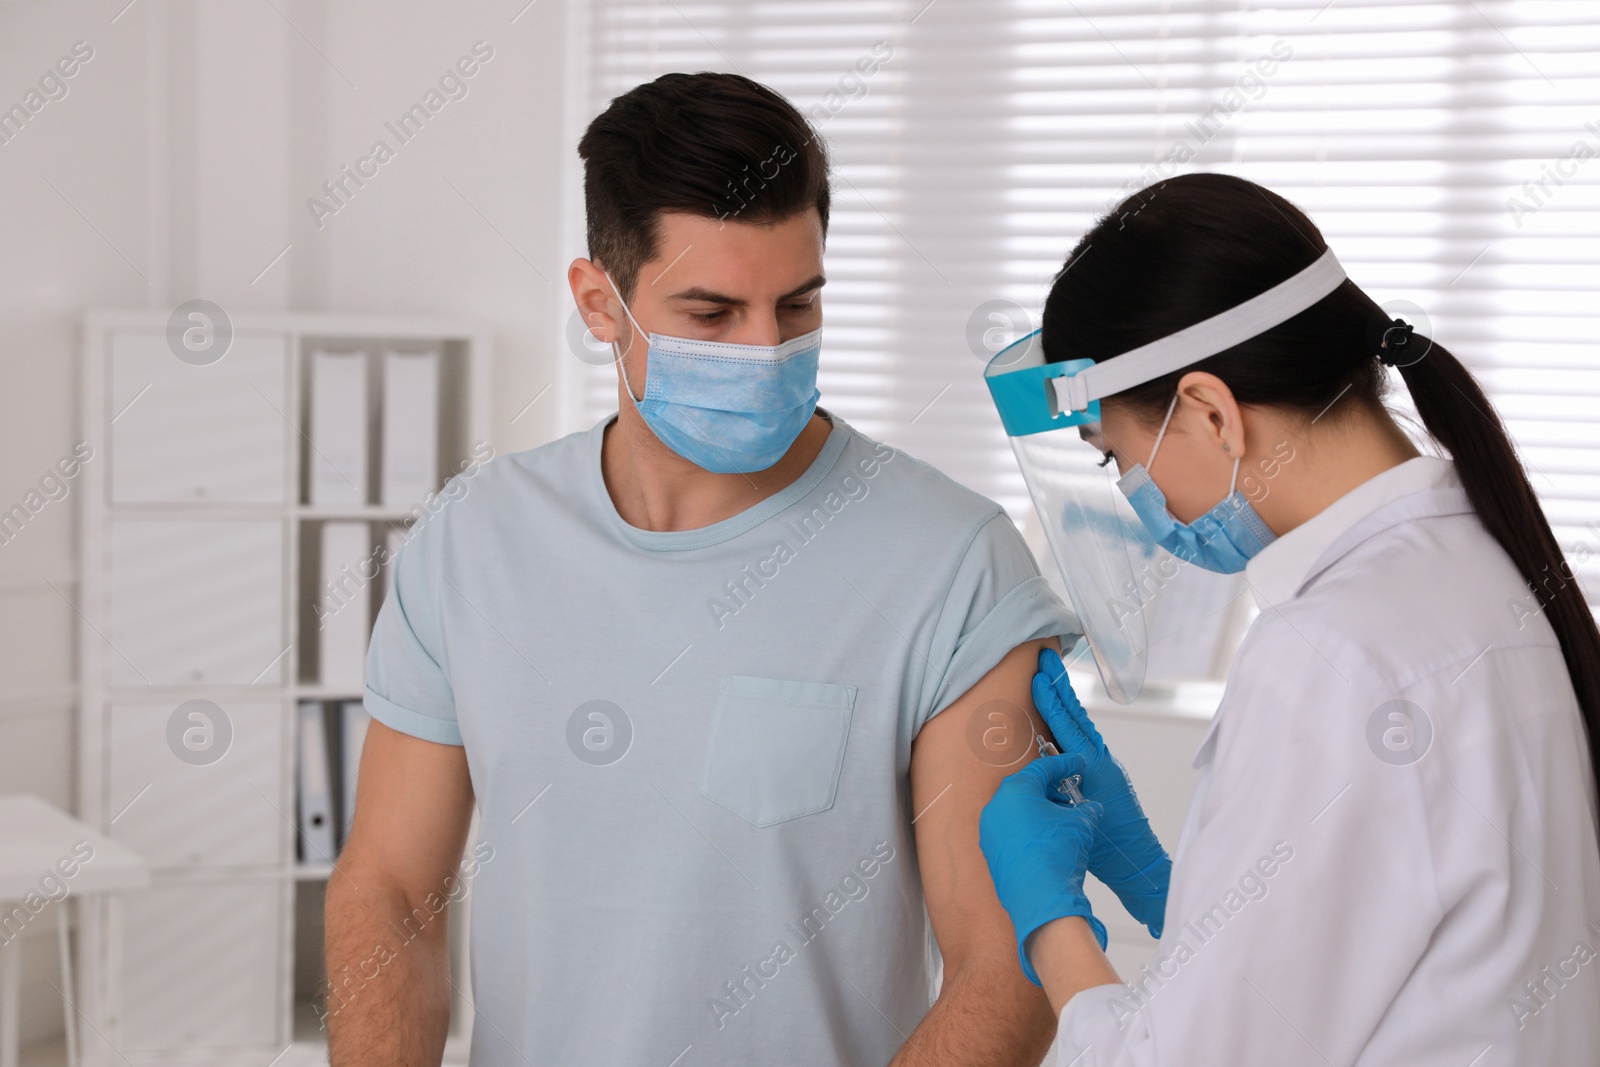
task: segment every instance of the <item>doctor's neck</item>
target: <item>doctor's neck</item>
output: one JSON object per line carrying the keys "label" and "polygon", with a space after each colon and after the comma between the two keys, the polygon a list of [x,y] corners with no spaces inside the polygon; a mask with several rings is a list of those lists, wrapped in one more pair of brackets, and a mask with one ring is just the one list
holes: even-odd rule
{"label": "doctor's neck", "polygon": [[1347,399],[1348,409],[1310,422],[1299,412],[1260,407],[1247,413],[1247,421],[1254,424],[1252,437],[1266,446],[1249,447],[1240,466],[1240,487],[1269,527],[1280,536],[1303,524],[1367,481],[1419,455],[1416,447],[1385,410]]}

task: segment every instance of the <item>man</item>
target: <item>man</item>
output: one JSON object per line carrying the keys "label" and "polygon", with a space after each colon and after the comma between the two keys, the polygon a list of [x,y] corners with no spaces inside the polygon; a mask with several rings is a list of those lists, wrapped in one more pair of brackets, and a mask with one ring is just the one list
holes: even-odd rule
{"label": "man", "polygon": [[[682,1064],[1039,1064],[1055,1027],[1047,999],[1025,978],[977,843],[977,817],[1000,779],[1032,757],[1036,718],[1029,693],[1039,648],[1076,625],[1045,584],[1015,529],[997,506],[814,406],[829,191],[825,150],[803,118],[780,96],[739,76],[670,74],[617,98],[583,136],[589,252],[569,270],[572,293],[591,331],[618,352],[619,412],[591,430],[489,464],[405,546],[371,640],[365,701],[374,718],[363,755],[355,825],[328,892],[331,1051],[335,1066],[438,1062],[449,1009],[443,902],[472,893],[473,1064],[671,1065]],[[457,869],[475,801],[480,841],[469,887]],[[944,963],[942,989],[930,1011],[929,919]]]}

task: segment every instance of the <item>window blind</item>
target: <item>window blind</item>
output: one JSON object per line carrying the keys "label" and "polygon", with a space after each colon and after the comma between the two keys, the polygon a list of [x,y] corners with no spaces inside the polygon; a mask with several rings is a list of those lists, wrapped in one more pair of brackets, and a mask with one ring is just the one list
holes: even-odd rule
{"label": "window blind", "polygon": [[[1199,169],[1236,173],[1281,192],[1312,215],[1357,283],[1451,349],[1483,379],[1509,425],[1566,549],[1591,593],[1600,593],[1600,168],[1600,6],[1588,0],[1283,0],[1261,9],[1222,0],[725,0],[594,0],[588,5],[586,103],[591,117],[613,96],[667,71],[733,70],[773,86],[808,115],[828,142],[834,165],[834,206],[826,259],[822,402],[870,435],[887,440],[1023,515],[1027,496],[980,377],[987,354],[1036,325],[1043,296],[1072,243],[1121,197],[1163,176]],[[615,407],[614,373],[608,365],[587,369],[578,401],[587,422]],[[1396,380],[1396,407],[1406,408],[1404,385]]]}

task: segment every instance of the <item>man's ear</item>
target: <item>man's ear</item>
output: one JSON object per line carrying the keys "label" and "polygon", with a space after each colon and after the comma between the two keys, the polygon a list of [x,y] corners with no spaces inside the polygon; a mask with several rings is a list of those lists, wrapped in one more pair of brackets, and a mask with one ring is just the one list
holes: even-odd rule
{"label": "man's ear", "polygon": [[618,321],[618,309],[620,305],[602,267],[586,258],[577,258],[569,265],[568,279],[575,303],[587,328],[598,341],[610,343],[631,341],[631,330],[620,328]]}
{"label": "man's ear", "polygon": [[1218,449],[1236,457],[1244,455],[1247,442],[1241,410],[1230,389],[1221,379],[1211,373],[1195,371],[1184,375],[1178,383],[1178,392],[1185,406],[1190,407],[1198,417],[1190,425]]}

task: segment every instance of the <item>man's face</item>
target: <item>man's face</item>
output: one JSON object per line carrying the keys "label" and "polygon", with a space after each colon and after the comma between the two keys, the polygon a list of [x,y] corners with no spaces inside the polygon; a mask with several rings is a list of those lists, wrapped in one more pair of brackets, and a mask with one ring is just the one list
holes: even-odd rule
{"label": "man's face", "polygon": [[[777,345],[821,326],[823,231],[818,213],[814,210],[768,225],[671,212],[661,214],[655,257],[639,270],[628,309],[643,330],[669,336],[754,345]],[[648,339],[632,326],[610,285],[586,298],[575,280],[574,292],[595,335],[617,342],[634,396],[643,394]],[[603,295],[609,324],[594,316]],[[611,325],[610,338],[595,327]]]}

